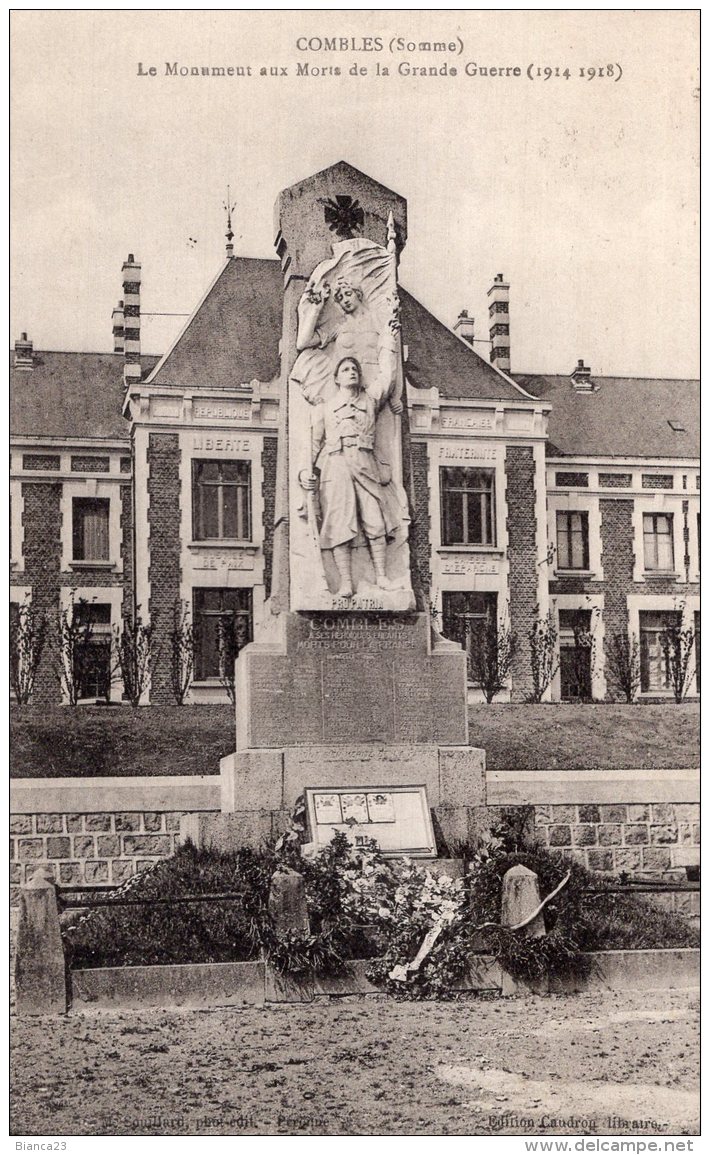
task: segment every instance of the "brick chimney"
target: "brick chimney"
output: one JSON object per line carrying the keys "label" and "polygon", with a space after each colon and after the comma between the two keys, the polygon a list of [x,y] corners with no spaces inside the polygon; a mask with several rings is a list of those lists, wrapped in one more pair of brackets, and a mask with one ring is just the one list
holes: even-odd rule
{"label": "brick chimney", "polygon": [[19,340],[16,341],[14,347],[14,368],[22,370],[32,370],[34,365],[33,346],[33,342],[27,338],[27,332],[22,332]]}
{"label": "brick chimney", "polygon": [[112,313],[112,329],[114,345],[113,353],[124,353],[124,301],[120,300]]}
{"label": "brick chimney", "polygon": [[498,273],[495,277],[492,285],[488,292],[489,302],[490,332],[491,347],[490,358],[491,363],[505,372],[509,372],[511,367],[510,350],[509,307],[509,284],[504,281],[503,273]]}
{"label": "brick chimney", "polygon": [[576,366],[571,375],[571,378],[575,389],[582,391],[592,391],[594,384],[591,377],[591,369],[585,365],[583,359],[579,359]]}
{"label": "brick chimney", "polygon": [[128,385],[141,379],[140,350],[140,304],[141,264],[136,262],[133,254],[129,254],[128,259],[122,266],[124,311],[124,383]]}
{"label": "brick chimney", "polygon": [[469,316],[467,309],[462,309],[453,327],[453,331],[470,345],[473,346],[474,340],[474,325],[475,319]]}

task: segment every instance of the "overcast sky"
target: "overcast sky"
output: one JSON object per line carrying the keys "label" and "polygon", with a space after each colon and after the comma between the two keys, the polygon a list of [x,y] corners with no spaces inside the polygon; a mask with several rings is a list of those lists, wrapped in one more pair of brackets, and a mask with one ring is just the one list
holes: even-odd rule
{"label": "overcast sky", "polygon": [[[237,254],[273,257],[273,207],[278,191],[342,158],[408,198],[410,237],[400,265],[403,285],[449,325],[464,306],[476,317],[478,337],[487,338],[486,291],[498,271],[511,281],[512,370],[569,373],[580,356],[598,373],[677,377],[697,375],[697,15],[692,12],[409,12],[16,12],[13,16],[12,100],[13,182],[12,221],[13,339],[26,329],[38,348],[109,351],[112,309],[121,294],[121,265],[130,250],[143,265],[143,311],[189,313],[219,268],[224,254],[226,185],[232,186]],[[144,318],[144,352],[161,352],[185,318]],[[252,77],[166,77],[167,64],[251,67]],[[455,52],[390,51],[390,40],[462,42]],[[518,77],[466,77],[466,63],[522,69]],[[527,79],[528,66],[569,68],[571,78]],[[401,76],[396,69],[445,66],[458,76]],[[580,78],[580,68],[620,65],[622,77]],[[357,38],[345,51],[315,50],[320,38]],[[296,76],[297,65],[340,68],[342,76]],[[381,38],[382,51],[361,51],[362,37]],[[260,66],[287,69],[288,76],[259,77]],[[157,69],[157,76],[137,76],[139,62]],[[369,69],[367,76],[350,77],[352,64]]]}

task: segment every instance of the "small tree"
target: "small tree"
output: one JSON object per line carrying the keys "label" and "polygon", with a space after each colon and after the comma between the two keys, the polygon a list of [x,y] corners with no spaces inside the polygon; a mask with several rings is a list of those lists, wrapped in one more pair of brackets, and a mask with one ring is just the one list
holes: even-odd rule
{"label": "small tree", "polygon": [[610,681],[629,703],[634,702],[640,688],[641,680],[640,651],[638,639],[634,636],[629,636],[627,629],[614,633],[609,639],[607,645],[607,665]]}
{"label": "small tree", "polygon": [[139,706],[142,696],[149,687],[151,675],[157,656],[154,646],[153,628],[152,624],[144,624],[137,614],[135,620],[123,619],[121,626],[116,626],[114,630],[114,648],[115,658],[113,673],[121,675],[125,695],[134,708]]}
{"label": "small tree", "polygon": [[661,642],[671,687],[676,704],[682,702],[688,693],[695,671],[694,659],[695,647],[695,630],[691,627],[683,627],[681,614],[678,614],[677,621],[668,624],[661,634]]}
{"label": "small tree", "polygon": [[76,706],[80,698],[86,672],[92,656],[92,648],[94,644],[94,627],[87,609],[89,604],[82,598],[76,606],[72,598],[70,608],[59,611],[57,628],[59,651],[59,662],[54,666],[61,686],[70,705]]}
{"label": "small tree", "polygon": [[194,631],[189,615],[189,609],[187,603],[176,602],[173,609],[173,624],[170,636],[171,652],[171,687],[176,703],[182,706],[192,681],[194,670]]}
{"label": "small tree", "polygon": [[517,639],[511,630],[508,617],[498,622],[494,614],[488,614],[482,629],[477,629],[473,636],[473,644],[470,648],[470,670],[475,681],[480,685],[487,703],[490,704],[497,693],[506,688],[514,656],[517,650]]}
{"label": "small tree", "polygon": [[220,682],[227,692],[230,702],[235,705],[235,665],[237,656],[242,647],[249,642],[249,625],[246,619],[236,614],[225,614],[219,618],[218,629],[219,674]]}
{"label": "small tree", "polygon": [[12,606],[10,622],[10,677],[11,687],[18,704],[23,705],[28,703],[31,697],[46,638],[47,626],[46,614],[36,609],[28,599],[21,604]]}
{"label": "small tree", "polygon": [[541,702],[545,692],[550,685],[559,667],[557,647],[557,631],[552,610],[545,617],[540,616],[540,608],[536,605],[536,618],[528,634],[533,688],[527,700],[534,703]]}

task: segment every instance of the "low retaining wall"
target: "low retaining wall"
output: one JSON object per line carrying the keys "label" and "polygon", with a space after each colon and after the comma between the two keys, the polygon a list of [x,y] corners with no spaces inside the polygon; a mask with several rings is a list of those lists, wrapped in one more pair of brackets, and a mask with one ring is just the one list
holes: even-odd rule
{"label": "low retaining wall", "polygon": [[[319,996],[340,997],[383,993],[367,979],[368,960],[352,960],[342,976],[332,977],[305,976],[299,983],[280,976],[263,962],[253,962],[89,969],[73,971],[71,975],[72,1009],[136,1009],[142,1007],[209,1007],[308,1002]],[[618,990],[697,989],[699,985],[699,951],[692,949],[593,952],[587,956],[591,964],[587,978],[573,980],[550,980],[548,992],[561,994],[593,990]],[[504,975],[492,956],[472,956],[468,974],[456,988],[461,991],[500,991],[504,986]],[[511,993],[528,994],[526,985],[510,984]]]}
{"label": "low retaining wall", "polygon": [[[181,816],[210,814],[221,810],[220,775],[147,778],[18,779],[11,780],[11,880],[14,902],[17,898],[16,888],[30,878],[38,865],[47,865],[60,885],[119,883],[146,864],[172,855],[178,842]],[[644,871],[655,876],[684,874],[684,867],[699,864],[699,770],[554,771],[487,771],[486,778],[487,801],[493,808],[534,807],[534,834],[541,843],[574,857],[593,870],[620,872]],[[438,814],[439,830],[451,841],[465,841],[475,825],[469,816],[459,824],[444,807]],[[251,815],[262,839],[282,833],[288,815],[282,811],[263,811]],[[665,905],[694,914],[697,895],[663,897]]]}
{"label": "low retaining wall", "polygon": [[209,1007],[243,1005],[262,1006],[265,1001],[265,964],[259,961],[249,962],[103,968],[76,970],[71,973],[71,995],[73,1009],[132,1009],[142,1007]]}

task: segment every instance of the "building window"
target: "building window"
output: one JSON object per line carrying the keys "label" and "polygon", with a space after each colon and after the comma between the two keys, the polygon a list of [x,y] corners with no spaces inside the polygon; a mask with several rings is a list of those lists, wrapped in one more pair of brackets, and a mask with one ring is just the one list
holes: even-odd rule
{"label": "building window", "polygon": [[497,595],[493,593],[459,592],[443,592],[442,597],[443,621],[443,632],[446,637],[461,644],[467,655],[467,668],[469,681],[478,682],[476,654],[481,645],[485,645],[484,632],[491,620],[496,621],[497,603]]}
{"label": "building window", "polygon": [[644,565],[646,570],[672,571],[674,567],[673,536],[673,514],[657,513],[643,514],[644,558]]}
{"label": "building window", "polygon": [[195,680],[200,681],[218,678],[224,674],[226,666],[233,662],[241,648],[252,639],[252,589],[220,589],[206,588],[193,590],[193,612],[195,647]]}
{"label": "building window", "polygon": [[109,561],[109,499],[74,498],[72,505],[73,545],[73,559],[77,561]]}
{"label": "building window", "polygon": [[642,488],[646,489],[665,490],[673,489],[673,475],[642,474]]}
{"label": "building window", "polygon": [[22,461],[22,468],[27,471],[37,471],[60,470],[60,459],[59,455],[42,454],[24,454]]}
{"label": "building window", "polygon": [[600,472],[598,476],[599,486],[602,488],[630,488],[632,484],[632,474],[628,473],[602,473]]}
{"label": "building window", "polygon": [[81,627],[74,644],[74,666],[75,678],[78,688],[78,698],[84,700],[106,700],[110,699],[111,675],[111,605],[107,604],[81,602],[74,606],[73,623]]}
{"label": "building window", "polygon": [[193,535],[196,540],[226,539],[235,540],[251,540],[250,500],[251,468],[249,461],[225,461],[193,460]]}
{"label": "building window", "polygon": [[664,611],[658,612],[640,611],[639,616],[640,644],[641,692],[668,691],[671,687],[671,674],[668,647],[664,642],[665,631],[678,626],[680,622],[680,614],[676,611]]}
{"label": "building window", "polygon": [[555,483],[557,487],[588,487],[589,479],[588,473],[578,472],[557,472],[555,475]]}
{"label": "building window", "polygon": [[71,460],[71,471],[83,473],[92,472],[97,472],[108,473],[110,470],[110,461],[109,457],[86,455],[72,455]]}
{"label": "building window", "polygon": [[593,640],[590,610],[559,610],[560,681],[560,695],[562,701],[589,701],[592,697],[592,666]]}
{"label": "building window", "polygon": [[495,545],[494,510],[494,471],[454,467],[441,469],[442,533],[443,545],[473,544],[478,545]]}
{"label": "building window", "polygon": [[589,566],[588,512],[584,511],[557,511],[557,569],[588,570]]}

